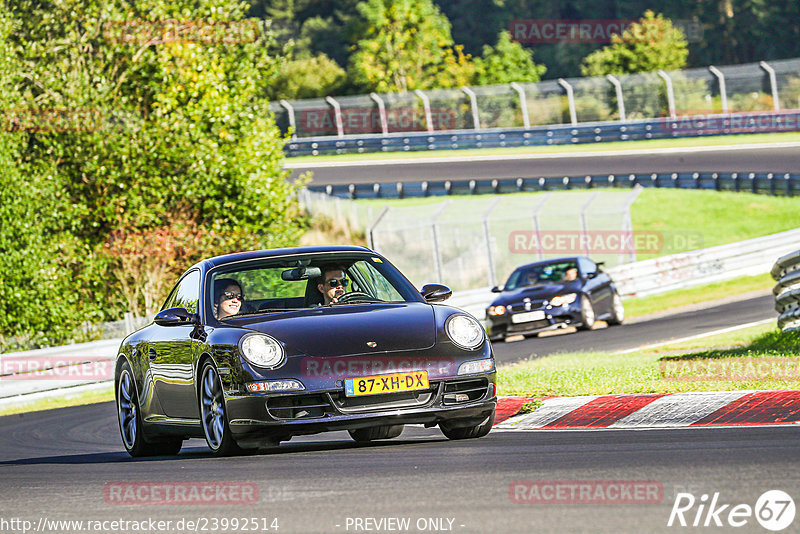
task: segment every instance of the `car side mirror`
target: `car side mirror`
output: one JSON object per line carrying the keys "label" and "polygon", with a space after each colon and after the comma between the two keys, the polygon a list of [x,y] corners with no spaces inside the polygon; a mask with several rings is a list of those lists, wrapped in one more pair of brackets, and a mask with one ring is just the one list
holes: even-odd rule
{"label": "car side mirror", "polygon": [[597,276],[597,272],[590,272],[586,274],[586,278],[589,279],[591,279]]}
{"label": "car side mirror", "polygon": [[182,307],[174,307],[160,311],[154,318],[154,322],[158,325],[163,326],[175,326],[193,324],[199,322],[199,315],[190,312]]}
{"label": "car side mirror", "polygon": [[440,302],[448,299],[452,294],[452,290],[446,286],[439,284],[428,284],[423,286],[420,293],[427,302]]}
{"label": "car side mirror", "polygon": [[495,286],[491,288],[491,292],[494,293],[500,293],[502,292],[502,288],[499,287],[499,286]]}

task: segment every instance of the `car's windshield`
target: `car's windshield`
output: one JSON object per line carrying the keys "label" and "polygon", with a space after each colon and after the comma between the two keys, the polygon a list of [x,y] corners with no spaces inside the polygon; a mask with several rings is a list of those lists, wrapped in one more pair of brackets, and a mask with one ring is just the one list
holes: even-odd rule
{"label": "car's windshield", "polygon": [[215,317],[221,320],[236,316],[270,313],[325,306],[417,301],[419,295],[410,283],[393,267],[375,255],[363,255],[358,257],[327,254],[318,256],[286,256],[237,264],[233,266],[215,269],[210,275],[206,286],[207,300]]}
{"label": "car's windshield", "polygon": [[559,284],[569,283],[577,278],[578,270],[576,260],[564,260],[556,262],[537,264],[520,268],[516,270],[511,274],[504,287],[505,290],[512,290],[522,287],[542,285]]}

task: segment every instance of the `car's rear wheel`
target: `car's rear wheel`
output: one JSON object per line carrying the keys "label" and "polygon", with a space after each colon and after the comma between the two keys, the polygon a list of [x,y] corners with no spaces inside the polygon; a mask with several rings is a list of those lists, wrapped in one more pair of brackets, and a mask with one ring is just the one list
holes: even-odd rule
{"label": "car's rear wheel", "polygon": [[122,440],[127,452],[133,457],[140,457],[160,455],[177,455],[182,445],[182,439],[168,439],[157,442],[150,442],[145,439],[137,392],[132,372],[129,363],[125,362],[121,370],[116,389],[116,399],[120,429]]}
{"label": "car's rear wheel", "polygon": [[238,445],[232,435],[227,417],[222,386],[219,376],[213,363],[207,360],[202,368],[200,387],[200,404],[201,422],[208,447],[215,456],[228,456],[245,452]]}
{"label": "car's rear wheel", "polygon": [[454,440],[478,438],[486,436],[490,431],[494,422],[494,410],[481,424],[471,426],[451,426],[446,423],[440,423],[440,429],[445,436],[450,440]]}
{"label": "car's rear wheel", "polygon": [[404,425],[387,425],[381,426],[351,430],[348,431],[352,439],[358,442],[366,442],[375,440],[388,439],[400,436],[404,428]]}
{"label": "car's rear wheel", "polygon": [[586,295],[581,295],[581,325],[578,329],[585,330],[591,330],[595,324],[596,316],[591,301]]}
{"label": "car's rear wheel", "polygon": [[607,321],[609,325],[619,325],[624,321],[625,315],[624,304],[623,306],[622,299],[616,291],[613,294],[611,318]]}

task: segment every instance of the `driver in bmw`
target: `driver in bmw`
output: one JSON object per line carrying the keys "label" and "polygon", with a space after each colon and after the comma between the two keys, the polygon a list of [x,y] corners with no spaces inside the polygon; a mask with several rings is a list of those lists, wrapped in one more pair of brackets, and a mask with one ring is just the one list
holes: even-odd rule
{"label": "driver in bmw", "polygon": [[346,289],[349,281],[345,276],[343,268],[339,266],[328,266],[324,268],[321,283],[317,284],[318,290],[322,293],[324,300],[323,305],[329,305],[333,303],[337,303],[339,299],[346,293]]}

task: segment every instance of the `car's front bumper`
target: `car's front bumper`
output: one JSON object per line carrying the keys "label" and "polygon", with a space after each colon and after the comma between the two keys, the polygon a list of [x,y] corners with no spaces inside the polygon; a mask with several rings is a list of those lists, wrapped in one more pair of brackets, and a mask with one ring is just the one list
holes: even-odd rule
{"label": "car's front bumper", "polygon": [[342,390],[326,391],[305,391],[288,394],[258,394],[230,395],[226,399],[230,428],[237,441],[257,441],[261,439],[286,439],[293,435],[313,434],[326,431],[346,430],[384,425],[417,424],[433,426],[442,422],[449,422],[456,426],[478,425],[493,413],[497,402],[495,380],[496,372],[485,374],[454,377],[432,383],[430,390],[379,396],[372,398],[346,398]]}
{"label": "car's front bumper", "polygon": [[487,333],[490,338],[496,340],[508,336],[520,334],[531,334],[558,328],[571,326],[580,324],[581,320],[580,304],[578,302],[565,307],[529,309],[519,313],[526,313],[530,311],[540,311],[544,313],[544,319],[516,323],[511,320],[515,313],[506,313],[501,316],[491,316],[487,314]]}

